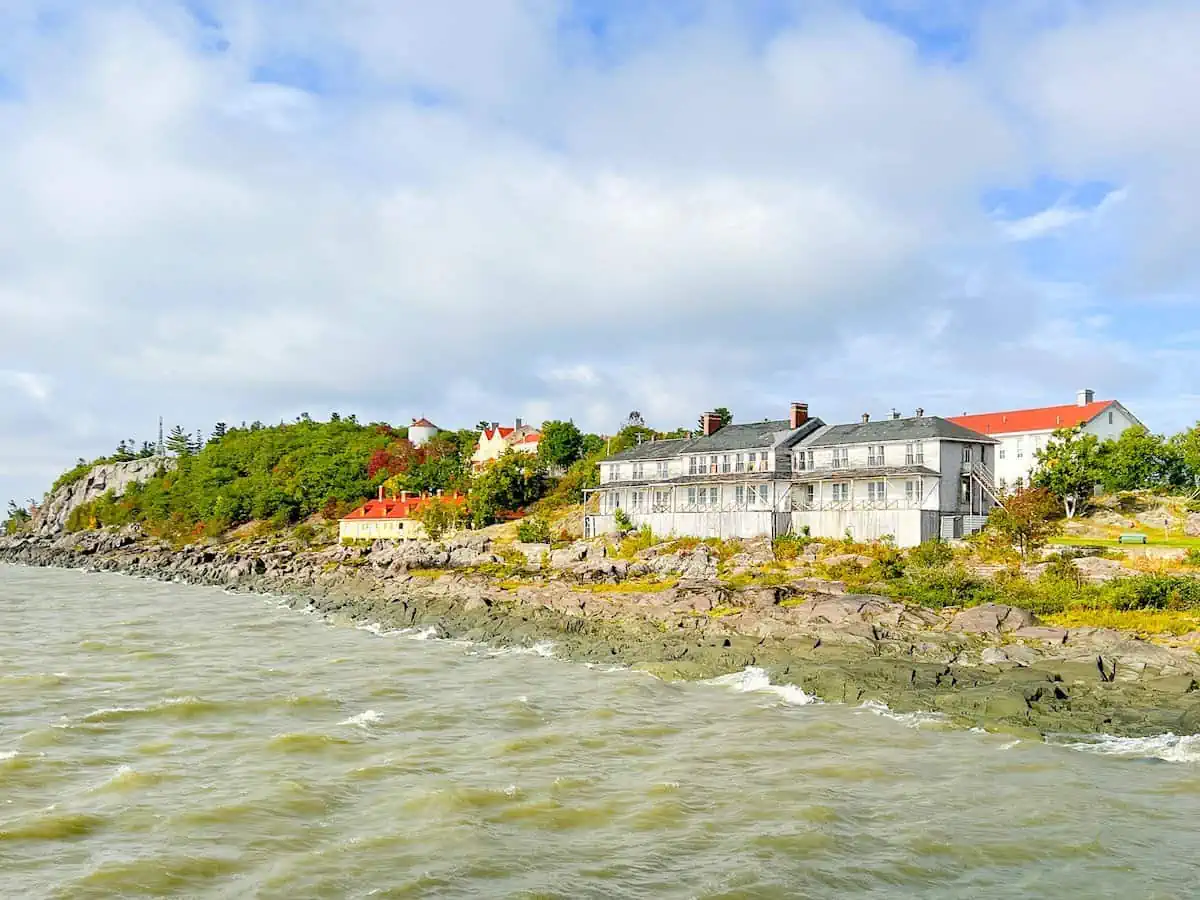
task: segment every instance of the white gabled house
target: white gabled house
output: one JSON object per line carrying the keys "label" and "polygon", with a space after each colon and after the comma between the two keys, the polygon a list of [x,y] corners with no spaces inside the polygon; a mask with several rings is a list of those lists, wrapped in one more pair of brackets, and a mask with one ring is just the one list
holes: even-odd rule
{"label": "white gabled house", "polygon": [[708,537],[769,537],[805,531],[816,537],[893,538],[903,547],[936,537],[958,537],[980,528],[996,499],[991,474],[996,440],[936,417],[917,416],[831,426],[808,416],[807,404],[793,404],[788,420],[723,426],[714,414],[704,414],[700,436],[644,443],[602,461],[598,512],[585,518],[585,532],[590,536],[614,530],[616,509],[622,509],[635,526],[649,525],[657,534]]}

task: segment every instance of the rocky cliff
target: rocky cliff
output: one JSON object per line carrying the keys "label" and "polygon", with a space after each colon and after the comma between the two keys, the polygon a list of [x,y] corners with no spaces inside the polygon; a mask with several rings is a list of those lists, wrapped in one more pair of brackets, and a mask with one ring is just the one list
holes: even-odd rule
{"label": "rocky cliff", "polygon": [[95,467],[84,477],[62,487],[52,494],[41,507],[34,524],[37,535],[43,537],[58,535],[65,531],[67,521],[72,511],[84,504],[96,500],[110,490],[117,496],[122,495],[131,484],[144,482],[153,477],[162,468],[174,468],[175,462],[172,458],[156,457],[123,462],[102,464]]}

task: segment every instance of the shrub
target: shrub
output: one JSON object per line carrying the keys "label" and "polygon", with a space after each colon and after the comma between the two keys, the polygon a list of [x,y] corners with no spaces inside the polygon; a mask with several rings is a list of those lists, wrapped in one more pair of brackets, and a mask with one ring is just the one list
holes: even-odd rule
{"label": "shrub", "polygon": [[632,531],[634,526],[627,513],[622,509],[618,507],[614,514],[614,523],[617,530],[622,535]]}
{"label": "shrub", "polygon": [[945,542],[937,538],[925,541],[909,550],[907,559],[910,565],[922,568],[943,568],[953,562],[954,556],[953,549]]}
{"label": "shrub", "polygon": [[617,550],[617,555],[623,558],[631,559],[639,552],[650,548],[659,542],[651,527],[647,524],[630,533],[622,539]]}
{"label": "shrub", "polygon": [[437,541],[449,532],[456,530],[462,523],[466,513],[460,505],[449,500],[438,498],[432,498],[418,507],[414,514],[415,518],[422,524],[429,539]]}
{"label": "shrub", "polygon": [[1140,609],[1183,610],[1200,608],[1200,581],[1187,577],[1163,575],[1141,575],[1137,577],[1118,579],[1105,585],[1104,598],[1106,604],[1116,609]]}
{"label": "shrub", "polygon": [[1200,567],[1200,547],[1194,547],[1189,549],[1185,558],[1184,561],[1186,565],[1194,567]]}
{"label": "shrub", "polygon": [[1074,563],[1072,554],[1060,553],[1051,557],[1049,562],[1041,577],[1042,580],[1066,582],[1073,585],[1077,588],[1082,585],[1082,578],[1079,570]]}
{"label": "shrub", "polygon": [[550,523],[543,517],[538,514],[524,518],[517,526],[517,536],[519,541],[523,543],[549,543],[551,539]]}
{"label": "shrub", "polygon": [[294,529],[293,534],[296,540],[301,546],[306,547],[310,546],[316,538],[317,533],[315,528],[310,523],[302,523]]}
{"label": "shrub", "polygon": [[949,566],[944,568],[915,570],[898,586],[903,593],[918,604],[936,608],[951,606],[970,606],[993,601],[999,598],[999,592],[995,585],[974,576],[962,566]]}
{"label": "shrub", "polygon": [[772,542],[773,555],[776,561],[791,561],[797,559],[800,554],[813,540],[804,535],[786,534],[776,537]]}

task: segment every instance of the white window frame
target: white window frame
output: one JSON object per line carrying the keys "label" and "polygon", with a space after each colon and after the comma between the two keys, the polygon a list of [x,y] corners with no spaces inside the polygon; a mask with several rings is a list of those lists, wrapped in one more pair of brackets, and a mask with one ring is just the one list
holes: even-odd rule
{"label": "white window frame", "polygon": [[923,480],[919,478],[906,480],[905,487],[906,501],[910,504],[916,503],[918,505],[923,502],[924,496]]}
{"label": "white window frame", "polygon": [[832,452],[833,453],[832,462],[832,468],[837,469],[849,468],[848,453],[848,448],[842,447],[835,447]]}
{"label": "white window frame", "polygon": [[998,459],[1002,460],[1006,459],[1006,446],[1003,441],[999,446],[997,451]]}
{"label": "white window frame", "polygon": [[644,462],[635,462],[632,466],[632,480],[642,480],[644,477]]}
{"label": "white window frame", "polygon": [[832,485],[832,500],[836,503],[848,502],[850,498],[850,482],[834,482]]}
{"label": "white window frame", "polygon": [[655,511],[670,511],[672,506],[670,489],[659,489],[652,492],[652,509]]}
{"label": "white window frame", "polygon": [[868,445],[868,467],[880,467],[884,466],[885,452],[884,445]]}
{"label": "white window frame", "polygon": [[765,508],[770,508],[771,504],[769,485],[765,484],[760,484],[758,487],[758,505]]}
{"label": "white window frame", "polygon": [[620,471],[621,469],[620,464],[611,464],[609,467],[609,474],[608,481],[612,482],[620,480]]}
{"label": "white window frame", "polygon": [[1023,437],[1016,437],[1016,458],[1019,459],[1025,458],[1024,457]]}
{"label": "white window frame", "polygon": [[642,490],[632,490],[630,498],[630,512],[641,512],[643,508],[643,501],[645,498],[646,492]]}
{"label": "white window frame", "polygon": [[745,495],[745,485],[735,485],[735,505],[740,508],[746,504]]}
{"label": "white window frame", "polygon": [[695,486],[687,487],[687,505],[690,507],[696,507],[698,504],[697,496],[698,490]]}
{"label": "white window frame", "polygon": [[805,501],[806,505],[813,506],[816,502],[816,485],[809,484],[804,486],[805,496]]}
{"label": "white window frame", "polygon": [[729,474],[732,470],[732,454],[723,454],[721,464],[721,470],[722,474]]}
{"label": "white window frame", "polygon": [[737,453],[735,456],[735,472],[740,473],[745,471],[745,453]]}
{"label": "white window frame", "polygon": [[868,482],[868,501],[874,503],[887,503],[887,484],[886,480],[875,480]]}
{"label": "white window frame", "polygon": [[665,479],[669,477],[669,463],[666,461],[659,461],[657,464],[657,477],[661,479]]}
{"label": "white window frame", "polygon": [[709,465],[708,474],[719,474],[719,455],[709,455]]}

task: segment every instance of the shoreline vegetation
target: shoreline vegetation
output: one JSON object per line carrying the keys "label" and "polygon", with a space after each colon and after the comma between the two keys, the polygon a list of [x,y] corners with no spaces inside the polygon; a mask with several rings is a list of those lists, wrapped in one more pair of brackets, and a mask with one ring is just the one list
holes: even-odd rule
{"label": "shoreline vegetation", "polygon": [[[926,545],[904,554],[888,546],[790,538],[776,541],[654,540],[644,533],[613,540],[529,543],[511,540],[512,527],[460,534],[442,541],[313,546],[293,537],[243,537],[177,546],[130,526],[119,530],[83,531],[55,537],[0,537],[0,561],[26,565],[72,567],[281,595],[334,619],[392,629],[432,626],[439,634],[503,647],[552,641],[557,656],[570,660],[627,666],[670,680],[706,679],[757,666],[775,683],[794,685],[824,702],[880,702],[897,712],[938,712],[955,724],[1032,736],[1063,733],[1141,736],[1200,733],[1200,668],[1197,581],[1190,577],[1137,572],[1102,556],[1056,558],[986,575],[967,568],[947,545]],[[1148,621],[1161,631],[1153,640],[1090,624],[1099,614],[1118,626]],[[1014,595],[1038,601],[1022,605],[1001,602]]]}

